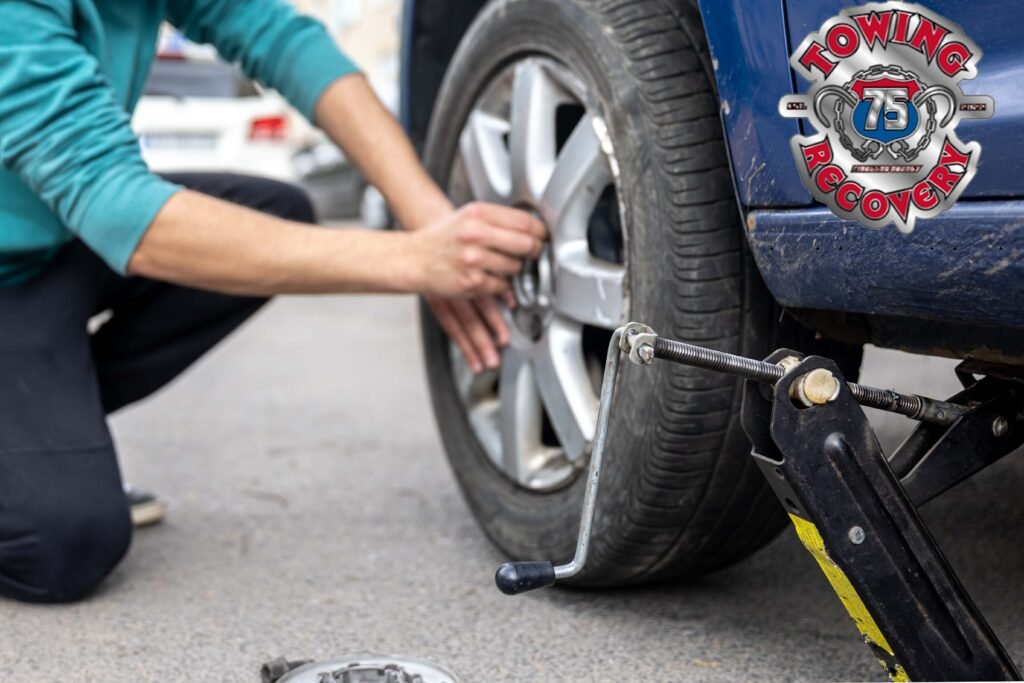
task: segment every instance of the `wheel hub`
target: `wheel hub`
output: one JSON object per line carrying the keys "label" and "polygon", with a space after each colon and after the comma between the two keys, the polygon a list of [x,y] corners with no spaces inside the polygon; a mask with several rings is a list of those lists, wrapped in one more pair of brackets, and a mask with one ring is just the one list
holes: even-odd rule
{"label": "wheel hub", "polygon": [[516,328],[528,339],[534,342],[539,341],[551,321],[555,297],[550,248],[546,244],[541,254],[537,259],[530,259],[524,262],[522,271],[513,278],[513,291],[517,306],[512,312],[511,317]]}

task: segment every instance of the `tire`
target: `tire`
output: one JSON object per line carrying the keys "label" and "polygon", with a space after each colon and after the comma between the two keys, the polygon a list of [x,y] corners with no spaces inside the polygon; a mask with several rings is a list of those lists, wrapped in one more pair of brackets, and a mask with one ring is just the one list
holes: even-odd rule
{"label": "tire", "polygon": [[[761,358],[781,345],[821,353],[798,340],[806,336],[793,320],[781,319],[747,252],[724,143],[714,86],[706,71],[707,51],[698,12],[688,5],[657,0],[497,0],[487,5],[471,26],[454,57],[436,101],[425,152],[426,165],[439,182],[447,182],[456,156],[460,133],[479,96],[502,69],[530,54],[558,61],[582,81],[605,122],[618,166],[615,188],[624,231],[629,318],[650,324],[658,333],[726,351]],[[728,565],[761,547],[783,527],[784,514],[749,455],[750,448],[739,422],[741,383],[729,377],[664,362],[640,369],[627,363],[622,366],[614,403],[589,564],[574,581],[582,585],[621,585],[697,575]],[[424,308],[422,331],[433,405],[449,460],[470,509],[487,535],[512,559],[565,561],[573,555],[583,494],[582,475],[553,490],[531,490],[509,479],[488,457],[469,420],[454,379],[452,349],[443,332]],[[860,349],[836,346],[825,351],[855,376]]]}

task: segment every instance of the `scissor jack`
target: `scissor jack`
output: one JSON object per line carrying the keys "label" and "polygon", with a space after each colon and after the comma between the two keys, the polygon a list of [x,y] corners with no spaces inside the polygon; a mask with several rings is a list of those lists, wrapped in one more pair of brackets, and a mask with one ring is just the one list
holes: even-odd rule
{"label": "scissor jack", "polygon": [[[495,579],[500,590],[511,595],[546,586],[579,573],[586,563],[615,383],[622,353],[637,365],[649,365],[657,359],[745,377],[741,422],[753,446],[751,454],[791,519],[800,540],[817,561],[863,637],[892,680],[1021,680],[1018,670],[956,577],[918,514],[916,508],[1017,448],[1024,440],[1024,385],[991,378],[976,379],[969,372],[957,372],[965,389],[946,402],[846,382],[834,361],[780,348],[762,362],[660,337],[646,325],[631,323],[615,331],[609,347],[575,557],[569,564],[555,566],[549,562],[514,562],[500,566]],[[898,413],[922,423],[889,458],[885,458],[861,405]]]}

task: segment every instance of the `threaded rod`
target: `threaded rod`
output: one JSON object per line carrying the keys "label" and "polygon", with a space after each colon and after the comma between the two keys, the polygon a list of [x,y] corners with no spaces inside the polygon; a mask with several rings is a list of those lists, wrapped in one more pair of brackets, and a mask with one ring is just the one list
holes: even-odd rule
{"label": "threaded rod", "polygon": [[[778,365],[669,339],[659,337],[654,340],[654,358],[661,359],[775,385],[784,375],[786,370]],[[865,406],[899,414],[915,419],[940,424],[950,424],[966,411],[966,407],[916,395],[901,394],[891,390],[875,388],[853,383],[846,383],[857,403]]]}
{"label": "threaded rod", "polygon": [[781,366],[686,343],[659,337],[655,341],[655,358],[738,376],[748,379],[775,384],[786,372]]}

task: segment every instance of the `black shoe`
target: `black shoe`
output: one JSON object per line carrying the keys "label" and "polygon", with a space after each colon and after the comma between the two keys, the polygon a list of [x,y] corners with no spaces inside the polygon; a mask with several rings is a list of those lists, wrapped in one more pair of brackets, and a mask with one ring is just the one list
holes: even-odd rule
{"label": "black shoe", "polygon": [[166,513],[166,505],[151,493],[134,487],[129,484],[125,483],[124,490],[127,502],[129,506],[133,525],[138,528],[154,525],[162,521]]}

